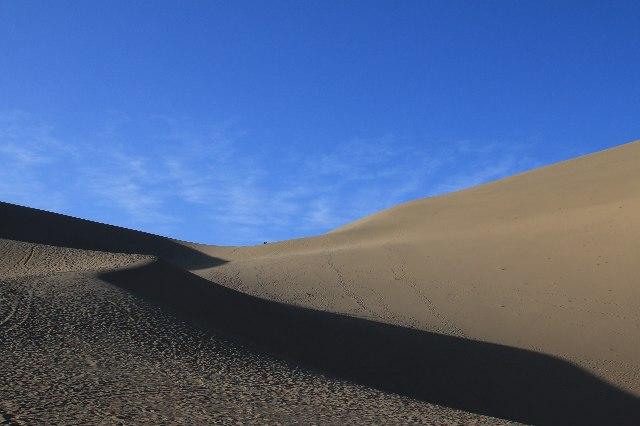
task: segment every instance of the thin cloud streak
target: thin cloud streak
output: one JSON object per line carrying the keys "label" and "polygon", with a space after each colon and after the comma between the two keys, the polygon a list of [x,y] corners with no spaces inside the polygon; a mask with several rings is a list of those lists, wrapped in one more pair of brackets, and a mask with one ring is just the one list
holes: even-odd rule
{"label": "thin cloud streak", "polygon": [[[353,139],[317,154],[296,152],[277,155],[254,149],[246,143],[250,136],[229,123],[213,126],[199,126],[176,118],[153,117],[155,133],[142,135],[146,143],[137,146],[113,121],[92,140],[77,141],[54,136],[53,128],[26,113],[14,112],[0,115],[0,161],[7,166],[0,171],[0,199],[191,240],[220,244],[248,244],[318,234],[404,201],[456,190],[502,177],[531,167],[533,163],[527,156],[525,144],[511,144],[505,153],[504,144],[474,144],[470,141],[460,141],[429,152],[423,150],[420,143],[408,143],[391,135],[370,139]],[[152,147],[144,151],[138,146]],[[131,125],[131,119],[121,121]]]}

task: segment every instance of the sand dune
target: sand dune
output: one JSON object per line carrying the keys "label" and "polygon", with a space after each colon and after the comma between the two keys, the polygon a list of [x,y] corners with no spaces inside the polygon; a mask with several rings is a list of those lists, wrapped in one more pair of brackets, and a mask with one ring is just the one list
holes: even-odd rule
{"label": "sand dune", "polygon": [[[3,235],[22,239],[0,239],[0,412],[4,424],[167,424],[204,424],[219,423],[272,424],[441,423],[495,424],[498,420],[367,387],[295,362],[296,343],[284,348],[294,350],[276,359],[269,349],[285,340],[262,332],[267,323],[261,320],[275,314],[284,327],[294,324],[296,313],[272,308],[269,302],[244,296],[204,280],[158,257],[160,252],[181,264],[200,265],[220,264],[218,260],[201,255],[170,240],[122,229],[11,205],[0,205]],[[121,252],[106,251],[117,244]]]}
{"label": "sand dune", "polygon": [[9,344],[0,349],[1,370],[19,372],[2,376],[0,407],[6,418],[58,418],[91,400],[85,419],[149,421],[197,419],[212,420],[355,422],[498,422],[482,415],[535,424],[582,423],[638,424],[640,415],[640,141],[456,193],[402,204],[319,237],[248,247],[222,247],[193,244],[7,204],[0,205],[0,277],[2,281],[0,335]]}

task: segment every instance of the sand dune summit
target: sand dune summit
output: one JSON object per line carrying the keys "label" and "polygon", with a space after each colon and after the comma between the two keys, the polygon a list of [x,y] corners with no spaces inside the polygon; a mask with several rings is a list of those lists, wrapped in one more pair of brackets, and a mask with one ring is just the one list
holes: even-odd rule
{"label": "sand dune summit", "polygon": [[249,247],[221,247],[189,243],[4,203],[0,206],[0,412],[8,423],[180,422],[331,423],[497,423],[503,420],[537,424],[640,424],[640,141],[451,194],[410,202],[363,219],[322,236]]}

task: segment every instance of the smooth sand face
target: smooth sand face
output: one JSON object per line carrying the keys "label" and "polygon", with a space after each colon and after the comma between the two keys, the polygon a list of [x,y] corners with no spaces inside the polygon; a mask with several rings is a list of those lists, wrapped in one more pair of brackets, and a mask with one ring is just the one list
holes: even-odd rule
{"label": "smooth sand face", "polygon": [[231,261],[219,267],[195,271],[201,276],[235,289],[273,300],[451,335],[527,349],[563,358],[632,393],[640,396],[640,141],[453,194],[411,202],[376,214],[320,237],[247,248],[216,248],[197,246],[199,250]]}
{"label": "smooth sand face", "polygon": [[[93,306],[89,289],[102,288],[95,297],[114,301],[100,306],[120,306],[120,290],[169,309],[169,314],[153,312],[164,323],[175,315],[194,324],[194,331],[180,331],[178,338],[196,342],[204,332],[253,347],[255,351],[327,374],[343,383],[382,391],[377,403],[362,408],[370,420],[403,422],[403,417],[382,415],[401,411],[389,395],[389,405],[380,403],[392,392],[423,404],[427,402],[528,423],[593,423],[609,421],[634,424],[640,413],[640,141],[453,194],[410,202],[368,217],[323,236],[250,247],[221,247],[193,244],[9,205],[1,205],[0,276],[5,294],[36,294],[39,282],[45,288],[70,288],[83,282],[81,303],[72,296],[59,302]],[[6,329],[20,330],[23,346],[38,341],[31,332],[53,322],[88,322],[88,317],[60,315],[48,307],[26,318],[50,318],[27,326],[13,324],[23,306],[0,314],[8,319],[0,328],[6,339],[16,339]],[[422,413],[416,421],[471,421],[458,411],[438,412],[426,405],[410,409]],[[176,353],[169,351],[163,369],[177,362],[193,380],[208,380],[190,370]],[[304,392],[313,382],[288,373],[291,386]],[[151,375],[140,366],[126,387]],[[5,369],[18,362],[16,351],[6,352]],[[321,411],[324,404],[302,404],[306,413]],[[246,403],[245,417],[251,410],[251,400],[240,391],[234,394]],[[332,412],[334,421],[345,421],[339,404]],[[274,413],[271,420],[296,419],[295,412],[283,417]],[[160,324],[147,334],[167,336]],[[190,387],[173,400],[189,400]],[[154,405],[149,399],[139,398],[140,407]],[[45,297],[31,306],[48,306]],[[115,351],[128,351],[109,340]],[[139,328],[133,321],[123,333]],[[22,382],[35,387],[37,377]],[[331,392],[321,392],[320,398],[333,398]],[[101,315],[115,315],[108,308]],[[126,369],[126,362],[113,370]]]}

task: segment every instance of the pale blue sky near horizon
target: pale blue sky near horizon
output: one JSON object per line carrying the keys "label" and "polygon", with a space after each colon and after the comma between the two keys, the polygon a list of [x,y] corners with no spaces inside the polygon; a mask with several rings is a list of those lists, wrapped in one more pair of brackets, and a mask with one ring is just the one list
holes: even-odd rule
{"label": "pale blue sky near horizon", "polygon": [[247,245],[319,234],[398,203],[453,191],[640,138],[640,2],[634,1],[323,1],[0,1],[0,200],[198,242],[227,245]]}

